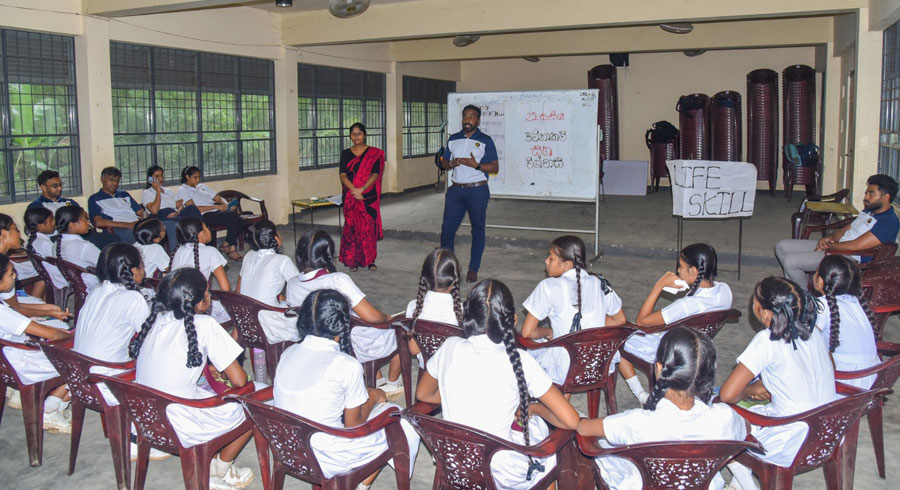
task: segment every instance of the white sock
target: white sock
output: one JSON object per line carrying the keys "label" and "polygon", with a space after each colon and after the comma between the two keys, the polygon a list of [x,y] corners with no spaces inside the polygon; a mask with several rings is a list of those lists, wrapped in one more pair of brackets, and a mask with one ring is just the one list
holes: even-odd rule
{"label": "white sock", "polygon": [[370,485],[367,485],[363,483],[361,483],[357,486],[356,490],[368,490],[370,489]]}
{"label": "white sock", "polygon": [[625,379],[626,383],[636,398],[640,399],[641,393],[646,393],[641,384],[639,379],[636,375],[632,377]]}
{"label": "white sock", "polygon": [[218,454],[211,460],[211,476],[223,477],[227,473],[229,468],[232,464],[232,462],[226,462],[222,460]]}
{"label": "white sock", "polygon": [[45,400],[44,407],[44,413],[51,413],[60,410],[60,407],[63,402],[62,399],[53,395],[49,395]]}
{"label": "white sock", "polygon": [[753,477],[751,470],[745,466],[737,462],[732,462],[727,465],[733,476],[733,481],[737,482],[743,490],[760,490]]}

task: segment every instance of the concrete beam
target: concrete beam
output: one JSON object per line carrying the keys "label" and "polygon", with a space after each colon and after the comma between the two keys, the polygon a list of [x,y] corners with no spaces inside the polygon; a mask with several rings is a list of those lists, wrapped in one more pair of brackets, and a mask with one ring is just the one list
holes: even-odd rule
{"label": "concrete beam", "polygon": [[[364,15],[349,19],[337,19],[324,10],[284,14],[282,40],[285,45],[316,45],[443,37],[450,37],[460,34],[482,34],[563,30],[632,25],[653,25],[664,22],[687,21],[691,22],[817,16],[854,11],[868,6],[868,0],[758,0],[751,2],[724,2],[720,0],[646,0],[638,2],[617,2],[614,8],[607,2],[592,0],[548,0],[541,2],[523,2],[519,0],[457,0],[450,2],[443,0],[420,0],[422,1],[372,5]],[[771,33],[767,30],[759,36],[763,40]]]}
{"label": "concrete beam", "polygon": [[82,0],[82,14],[112,17],[119,17],[163,13],[218,7],[236,4],[235,0],[193,0],[189,1],[179,0]]}
{"label": "concrete beam", "polygon": [[869,29],[875,31],[881,31],[886,29],[891,25],[900,20],[900,0],[870,0],[869,11]]}

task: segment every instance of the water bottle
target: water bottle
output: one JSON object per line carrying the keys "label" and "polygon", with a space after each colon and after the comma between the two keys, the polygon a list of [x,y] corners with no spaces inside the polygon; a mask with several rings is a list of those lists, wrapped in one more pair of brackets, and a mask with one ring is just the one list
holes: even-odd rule
{"label": "water bottle", "polygon": [[253,355],[253,371],[254,381],[268,384],[266,362],[266,354],[263,349],[253,348],[252,357]]}

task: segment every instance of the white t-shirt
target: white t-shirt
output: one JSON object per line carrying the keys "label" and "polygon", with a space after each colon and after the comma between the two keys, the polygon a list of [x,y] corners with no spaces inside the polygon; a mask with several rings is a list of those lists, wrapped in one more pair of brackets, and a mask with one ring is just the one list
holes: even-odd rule
{"label": "white t-shirt", "polygon": [[[177,199],[175,192],[165,188],[166,187],[161,187],[162,193],[159,204],[160,209],[169,208],[175,209]],[[143,190],[141,196],[141,203],[146,207],[155,200],[157,192],[155,188],[152,186]]]}
{"label": "white t-shirt", "polygon": [[[839,336],[839,344],[832,355],[836,369],[840,371],[854,371],[868,368],[881,362],[877,352],[875,335],[871,324],[869,320],[856,297],[851,295],[837,295],[836,299],[840,321]],[[831,324],[831,313],[824,297],[818,297],[817,302],[819,308],[816,323],[816,332],[821,336],[827,348],[830,344]],[[840,381],[866,389],[870,388],[875,379],[876,374],[865,378]]]}
{"label": "white t-shirt", "polygon": [[[201,243],[199,246],[199,270],[208,281],[214,271],[220,267],[227,265],[227,261],[221,253],[215,248]],[[178,247],[173,257],[171,270],[187,267],[191,268],[195,268],[194,255],[194,246],[191,242]]]}
{"label": "white t-shirt", "polygon": [[[570,333],[573,319],[578,311],[577,305],[578,301],[576,277],[575,269],[570,269],[560,276],[542,280],[524,303],[525,309],[540,321],[549,316],[554,338]],[[590,274],[586,270],[581,270],[582,328],[605,327],[606,316],[616,314],[621,310],[622,301],[606,280]]]}
{"label": "white t-shirt", "polygon": [[[185,205],[190,200],[192,200],[194,205],[199,206],[211,206],[216,205],[214,198],[218,194],[204,184],[199,184],[195,187],[192,187],[186,184],[182,184],[177,191],[177,199],[182,200]],[[216,210],[209,210],[202,213],[212,212]]]}
{"label": "white t-shirt", "polygon": [[0,338],[13,342],[23,343],[28,339],[24,332],[31,322],[31,319],[19,313],[3,301],[0,301]]}
{"label": "white t-shirt", "polygon": [[[449,293],[443,293],[432,291],[427,291],[423,299],[423,305],[422,310],[418,318],[422,320],[443,323],[458,326],[458,321],[455,312],[453,302],[453,296]],[[415,311],[416,304],[416,300],[413,300],[408,303],[405,314],[406,318],[412,318]]]}
{"label": "white t-shirt", "polygon": [[764,329],[756,334],[742,354],[737,358],[737,362],[741,363],[755,376],[760,376],[763,384],[771,395],[771,402],[767,407],[766,413],[775,416],[791,416],[836,400],[834,372],[827,348],[821,337],[813,332],[808,341],[796,340],[796,351],[790,341],[770,340],[770,330]]}
{"label": "white t-shirt", "polygon": [[241,281],[241,294],[252,298],[271,306],[280,306],[277,297],[284,288],[286,283],[300,275],[295,263],[287,256],[279,253],[272,249],[263,249],[258,251],[251,251],[244,256],[240,273]]}
{"label": "white t-shirt", "polygon": [[[478,429],[508,440],[513,440],[511,425],[519,405],[517,381],[503,343],[495,344],[485,335],[476,335],[466,339],[459,337],[449,337],[427,362],[427,370],[438,382],[444,419]],[[551,388],[552,381],[528,352],[518,348],[529,396],[540,398]]]}
{"label": "white t-shirt", "polygon": [[[95,245],[78,235],[70,234],[62,234],[59,239],[62,240],[60,251],[62,259],[84,268],[90,267],[95,268],[99,257],[100,251]],[[82,278],[89,292],[99,284],[98,276],[91,274],[82,274]]]}
{"label": "white t-shirt", "polygon": [[[51,239],[49,235],[38,232],[32,245],[35,252],[42,257],[56,257],[55,244]],[[42,262],[43,267],[45,268],[51,277],[53,284],[58,290],[68,286],[68,283],[56,267],[45,262]]]}
{"label": "white t-shirt", "polygon": [[321,269],[298,275],[288,282],[286,292],[287,304],[293,307],[299,307],[311,292],[322,289],[333,289],[339,291],[347,298],[351,309],[357,306],[366,296],[346,273],[338,272],[328,273],[316,278],[315,276]]}
{"label": "white t-shirt", "polygon": [[197,383],[203,371],[203,365],[209,360],[218,371],[223,371],[243,352],[243,348],[211,317],[206,315],[194,315],[194,324],[197,335],[198,348],[203,357],[203,361],[199,367],[187,367],[188,342],[183,320],[176,319],[171,311],[159,315],[144,341],[136,362],[136,382],[179,397],[197,399],[209,396],[209,392],[200,388]]}
{"label": "white t-shirt", "polygon": [[732,293],[730,288],[726,283],[719,281],[715,281],[712,287],[706,288],[698,288],[693,296],[685,296],[673,302],[662,309],[661,312],[665,324],[671,324],[688,317],[706,312],[721,310],[730,309],[732,305]]}
{"label": "white t-shirt", "polygon": [[163,246],[157,243],[145,244],[134,243],[134,246],[138,249],[141,254],[146,276],[151,278],[158,271],[165,271],[169,264],[170,258]]}
{"label": "white t-shirt", "polygon": [[74,340],[74,350],[85,355],[107,362],[124,362],[130,360],[128,346],[133,335],[139,331],[143,323],[150,314],[150,308],[140,292],[126,289],[124,285],[104,281],[89,293],[78,316]]}

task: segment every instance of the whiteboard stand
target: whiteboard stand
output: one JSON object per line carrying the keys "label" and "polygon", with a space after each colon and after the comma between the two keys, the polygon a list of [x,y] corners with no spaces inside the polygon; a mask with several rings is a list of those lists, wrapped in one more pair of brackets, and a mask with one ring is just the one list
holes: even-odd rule
{"label": "whiteboard stand", "polygon": [[[742,239],[743,217],[738,217],[739,225],[738,263],[737,272],[737,278],[739,282],[741,277],[742,255]],[[684,218],[679,215],[677,226],[677,254],[681,252],[683,245],[683,226]]]}

